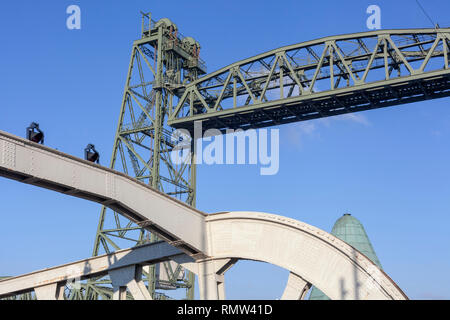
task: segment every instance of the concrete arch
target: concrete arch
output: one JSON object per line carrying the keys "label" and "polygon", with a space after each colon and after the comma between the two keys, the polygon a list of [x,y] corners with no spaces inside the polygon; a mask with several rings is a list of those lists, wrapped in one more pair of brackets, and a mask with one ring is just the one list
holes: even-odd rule
{"label": "concrete arch", "polygon": [[[223,285],[224,280],[221,276],[236,259],[247,259],[267,262],[289,270],[293,275],[288,284],[287,296],[292,296],[299,292],[302,297],[306,284],[312,284],[321,290],[332,299],[408,299],[390,278],[366,257],[350,246],[326,232],[302,222],[276,215],[257,212],[236,212],[220,213],[208,215],[184,204],[123,174],[0,131],[0,176],[103,204],[109,207],[145,228],[157,234],[171,245],[178,248],[196,260],[200,286],[216,292],[212,297],[221,297],[224,293],[220,294],[217,289],[218,284]],[[225,261],[222,266],[218,261]]]}
{"label": "concrete arch", "polygon": [[207,234],[209,253],[215,259],[246,259],[267,262],[281,267],[300,277],[306,283],[312,284],[321,290],[332,299],[384,299],[403,300],[408,298],[395,283],[369,259],[349,245],[328,233],[305,223],[284,217],[266,213],[256,212],[229,212],[209,215],[206,219]]}

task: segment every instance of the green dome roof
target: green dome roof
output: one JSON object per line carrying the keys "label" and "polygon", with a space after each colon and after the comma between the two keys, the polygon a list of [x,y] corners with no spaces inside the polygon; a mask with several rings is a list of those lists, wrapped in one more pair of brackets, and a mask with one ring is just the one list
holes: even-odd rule
{"label": "green dome roof", "polygon": [[[381,264],[374,250],[362,224],[354,217],[347,213],[337,220],[332,229],[331,234],[344,241],[362,253],[375,263],[378,267],[382,269]],[[313,287],[312,291],[309,300],[330,300],[327,296],[317,288]]]}

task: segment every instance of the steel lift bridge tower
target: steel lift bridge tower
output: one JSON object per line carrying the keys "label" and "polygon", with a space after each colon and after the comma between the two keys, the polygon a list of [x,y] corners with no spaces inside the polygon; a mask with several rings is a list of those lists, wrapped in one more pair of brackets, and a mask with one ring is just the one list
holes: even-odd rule
{"label": "steel lift bridge tower", "polygon": [[[167,18],[162,19],[157,22],[153,21],[150,13],[142,13],[142,38],[133,44],[113,150],[110,167],[148,184],[152,187],[195,207],[195,165],[185,164],[179,165],[172,163],[170,153],[173,149],[176,141],[172,141],[172,133],[174,129],[167,125],[167,120],[179,99],[185,91],[186,84],[195,80],[206,73],[205,63],[199,58],[200,44],[191,37],[185,37],[179,32],[177,26]],[[120,248],[156,241],[157,237],[104,206],[101,210],[93,252],[93,256],[114,251]],[[187,290],[186,299],[193,299],[194,289],[194,275],[173,262],[166,262],[149,267],[144,272],[152,298],[166,299],[166,295],[160,293],[154,294],[157,289],[168,290],[182,288]],[[110,298],[112,292],[101,285],[102,281],[88,284],[86,293],[80,296]]]}
{"label": "steel lift bridge tower", "polygon": [[[174,127],[194,131],[194,121],[202,121],[202,129],[216,128],[220,130],[258,128],[360,111],[442,97],[449,95],[449,29],[428,29],[384,30],[323,38],[277,49],[233,64],[207,75],[205,63],[199,58],[200,44],[191,37],[184,37],[173,22],[166,18],[155,22],[149,13],[142,15],[142,38],[133,43],[131,56],[114,144],[110,167],[125,173],[195,207],[196,172],[192,153],[191,162],[180,165],[172,164],[170,154],[176,142],[171,137]],[[93,252],[94,256],[128,246],[158,240],[155,236],[103,206],[101,212]],[[156,289],[187,288],[187,299],[193,299],[194,275],[171,261],[148,268],[144,273],[153,298],[165,298],[165,295],[154,294]],[[89,282],[84,297],[110,297],[110,291],[103,288],[99,282]]]}
{"label": "steel lift bridge tower", "polygon": [[[195,257],[202,252],[202,244],[189,239],[192,235],[182,228],[174,228],[165,219],[158,227],[121,206],[115,213],[113,196],[119,198],[126,195],[116,194],[112,181],[125,180],[133,187],[136,183],[128,180],[130,175],[154,189],[147,191],[151,197],[158,190],[186,203],[191,207],[182,207],[186,217],[196,216],[203,225],[216,226],[215,232],[201,231],[222,246],[231,245],[219,239],[231,224],[220,222],[227,213],[201,216],[191,208],[195,206],[195,154],[190,155],[192,161],[179,165],[172,163],[170,153],[178,142],[173,139],[173,131],[178,128],[193,132],[195,121],[202,121],[202,131],[212,128],[221,130],[259,128],[450,96],[450,70],[449,66],[450,28],[389,30],[383,30],[327,37],[280,48],[239,61],[207,75],[204,62],[199,58],[200,46],[193,38],[182,36],[174,23],[167,19],[153,21],[150,14],[142,14],[142,37],[133,44],[110,167],[127,175],[123,177],[99,167],[89,167],[78,160],[51,150],[21,141],[5,133],[0,133],[3,146],[0,175],[101,203],[102,207],[94,246],[92,263],[114,256],[117,250],[151,242],[150,246],[129,251],[135,253],[152,248],[163,247],[152,230],[163,238],[164,228],[177,236],[168,242]],[[153,299],[168,298],[161,290],[186,288],[188,300],[193,298],[194,275],[168,258],[179,253],[169,248],[166,256],[160,255],[158,259],[165,262],[142,267],[142,279]],[[106,192],[99,179],[99,190],[91,190],[92,186],[85,186],[86,193],[76,185],[82,181],[67,181],[64,172],[55,177],[49,175],[55,173],[19,168],[24,163],[15,161],[16,157],[24,157],[38,150],[60,165],[70,162],[70,168],[84,173],[102,171],[106,176]],[[68,299],[109,299],[114,295],[104,270],[99,268],[80,289],[70,291]],[[281,221],[277,216],[242,213],[228,213],[229,219],[242,222],[244,217],[251,220],[250,226],[271,219]],[[12,292],[24,292],[37,285],[7,287],[21,282],[21,276],[7,281],[0,281],[0,296]],[[308,289],[292,271],[286,289],[295,286]],[[253,251],[242,255],[236,251],[236,256],[266,262],[267,255],[255,256]],[[284,218],[291,227],[303,228],[301,236],[314,228]],[[327,288],[329,281],[318,279],[331,295],[338,298],[334,287]],[[128,207],[139,207],[138,213],[146,210],[136,198],[131,197],[135,203],[128,203]],[[289,256],[300,264],[306,261],[294,252]],[[276,240],[283,244],[288,231],[282,231]],[[320,230],[312,239],[327,237]],[[214,245],[210,254],[221,256]],[[162,219],[162,212],[153,212],[155,218]],[[166,199],[167,208],[177,205]],[[205,268],[197,274],[210,275]],[[250,250],[245,244],[238,251]],[[307,269],[313,272],[317,267],[326,268],[321,265]],[[395,286],[388,278],[384,278],[391,287]],[[333,238],[341,247],[348,246]],[[274,257],[271,261],[275,264],[281,260]],[[306,293],[301,289],[300,298]],[[263,241],[255,238],[255,244]],[[249,240],[244,237],[239,243]],[[135,223],[123,216],[131,217]]]}

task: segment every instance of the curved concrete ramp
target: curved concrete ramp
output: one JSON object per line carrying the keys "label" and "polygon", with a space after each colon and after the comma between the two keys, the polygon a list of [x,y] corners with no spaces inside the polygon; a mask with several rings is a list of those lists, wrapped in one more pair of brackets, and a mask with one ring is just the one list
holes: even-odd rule
{"label": "curved concrete ramp", "polygon": [[152,232],[156,233],[161,238],[192,256],[197,257],[205,256],[206,251],[204,233],[204,218],[205,214],[148,186],[124,174],[93,163],[29,141],[2,131],[0,131],[0,175],[5,177],[77,197],[100,203],[120,213],[129,219]]}
{"label": "curved concrete ramp", "polygon": [[257,212],[231,212],[210,215],[206,218],[207,224],[207,233],[210,251],[210,255],[216,259],[233,258],[254,260],[266,262],[279,266],[290,271],[321,290],[332,299],[389,299],[402,300],[407,298],[397,285],[370,260],[353,248],[337,238],[326,232],[302,222],[280,216]]}
{"label": "curved concrete ramp", "polygon": [[191,256],[195,261],[202,297],[212,299],[224,297],[224,272],[239,259],[249,259],[267,262],[289,270],[292,274],[283,298],[303,298],[310,283],[316,286],[332,299],[403,299],[407,298],[394,282],[365,256],[350,246],[326,232],[296,220],[270,214],[254,212],[233,212],[208,215],[168,196],[124,174],[63,153],[4,132],[0,131],[0,176],[60,192],[69,195],[97,202],[109,207],[154,233],[164,240]]}

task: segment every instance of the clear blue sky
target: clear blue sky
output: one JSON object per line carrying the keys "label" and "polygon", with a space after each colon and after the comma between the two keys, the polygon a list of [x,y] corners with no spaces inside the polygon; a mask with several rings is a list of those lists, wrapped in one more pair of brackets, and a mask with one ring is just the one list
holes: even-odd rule
{"label": "clear blue sky", "polygon": [[[202,45],[202,56],[211,71],[233,62],[278,47],[330,35],[366,31],[366,8],[371,4],[380,5],[382,12],[382,28],[430,27],[430,23],[413,0],[383,1],[350,0],[346,1],[102,1],[27,1],[2,1],[0,13],[0,94],[1,100],[0,129],[21,136],[31,121],[39,122],[46,134],[46,145],[80,157],[86,144],[92,141],[101,153],[104,165],[110,156],[132,41],[139,37],[140,25],[139,10],[152,11],[155,18],[168,17],[176,23],[184,35],[196,38]],[[198,208],[207,212],[234,210],[250,210],[270,212],[298,219],[329,231],[336,220],[347,210],[363,223],[385,270],[412,299],[450,298],[450,144],[450,99],[442,99],[360,113],[353,117],[314,121],[280,127],[280,172],[274,176],[260,176],[258,166],[200,166],[198,172]],[[99,214],[99,205],[0,178],[0,275],[15,275],[90,256]],[[227,274],[228,298],[278,298],[283,290],[288,273],[275,267],[242,261]],[[429,15],[443,27],[450,26],[450,2],[443,0],[422,1]],[[77,31],[66,30],[66,7],[72,4],[80,5],[82,12],[82,29]]]}

